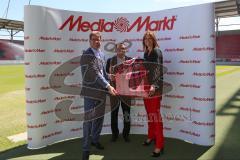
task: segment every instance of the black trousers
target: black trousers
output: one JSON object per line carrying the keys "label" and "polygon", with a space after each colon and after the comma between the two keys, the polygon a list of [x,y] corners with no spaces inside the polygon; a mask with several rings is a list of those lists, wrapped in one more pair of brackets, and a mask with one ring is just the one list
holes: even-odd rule
{"label": "black trousers", "polygon": [[112,136],[118,137],[117,136],[119,135],[118,122],[118,115],[120,104],[122,107],[124,122],[124,126],[122,134],[123,134],[123,137],[127,137],[129,136],[130,128],[130,104],[131,100],[126,98],[127,99],[113,98],[111,100],[112,113],[111,111],[111,124]]}

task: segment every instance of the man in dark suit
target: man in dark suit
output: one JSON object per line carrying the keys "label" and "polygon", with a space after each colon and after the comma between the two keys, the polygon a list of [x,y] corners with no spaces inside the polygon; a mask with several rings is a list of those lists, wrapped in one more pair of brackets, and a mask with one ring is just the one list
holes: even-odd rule
{"label": "man in dark suit", "polygon": [[101,45],[101,34],[97,31],[93,31],[89,36],[90,48],[84,51],[80,61],[82,67],[81,68],[83,80],[82,84],[83,86],[81,91],[81,95],[84,96],[84,112],[83,135],[83,155],[82,160],[89,160],[90,141],[91,139],[91,144],[98,149],[103,150],[104,148],[99,141],[100,135],[102,128],[104,118],[105,108],[105,103],[107,91],[112,95],[116,95],[116,90],[107,82],[108,76],[104,67],[104,55],[100,49]]}
{"label": "man in dark suit", "polygon": [[[111,141],[114,142],[118,139],[119,134],[118,123],[118,113],[120,104],[121,104],[123,113],[124,121],[124,126],[122,134],[125,141],[128,142],[130,141],[129,137],[130,127],[130,110],[131,100],[129,97],[125,96],[112,96],[110,97],[111,107],[111,111],[112,109],[111,116],[111,123],[112,137]],[[111,85],[116,88],[116,83],[114,79],[114,73],[115,75],[114,67],[115,69],[117,65],[122,63],[127,60],[131,59],[131,58],[125,55],[126,51],[126,47],[124,43],[122,41],[121,43],[117,43],[115,49],[116,47],[116,55],[109,59],[108,59],[106,67],[106,71],[110,73],[111,77]]]}

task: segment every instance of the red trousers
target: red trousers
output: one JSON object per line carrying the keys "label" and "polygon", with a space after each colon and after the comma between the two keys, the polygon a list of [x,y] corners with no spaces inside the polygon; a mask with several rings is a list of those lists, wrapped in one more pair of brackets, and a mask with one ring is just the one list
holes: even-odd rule
{"label": "red trousers", "polygon": [[144,99],[145,108],[147,113],[148,119],[148,138],[154,140],[155,140],[155,148],[157,148],[162,149],[164,145],[163,128],[162,118],[160,112],[161,97],[154,97],[152,98],[148,98]]}

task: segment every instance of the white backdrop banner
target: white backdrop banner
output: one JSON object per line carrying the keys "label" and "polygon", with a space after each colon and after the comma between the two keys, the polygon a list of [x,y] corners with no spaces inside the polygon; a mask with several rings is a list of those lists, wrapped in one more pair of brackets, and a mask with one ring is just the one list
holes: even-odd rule
{"label": "white backdrop banner", "polygon": [[[142,42],[142,38],[145,31],[149,30],[155,32],[163,54],[163,61],[167,71],[164,75],[164,81],[171,83],[173,89],[163,95],[161,110],[164,126],[164,136],[181,139],[193,143],[201,145],[213,145],[215,141],[215,42],[214,19],[214,8],[213,4],[205,4],[188,7],[153,12],[135,13],[96,13],[80,12],[61,10],[38,6],[25,6],[24,25],[25,40],[24,44],[25,52],[26,104],[27,118],[28,148],[40,148],[53,143],[64,140],[78,137],[82,137],[82,128],[83,98],[79,95],[81,88],[81,69],[79,59],[83,51],[89,47],[89,33],[93,30],[98,30],[102,32],[102,48],[107,58],[113,56],[114,43],[125,40],[127,44],[128,50],[127,55],[134,57],[143,57]],[[131,107],[131,134],[147,134],[147,119],[142,99],[136,101]],[[106,111],[102,134],[110,134],[110,113]],[[119,111],[119,123],[121,129],[122,127],[122,113]],[[66,113],[66,118],[59,118],[60,113]]]}

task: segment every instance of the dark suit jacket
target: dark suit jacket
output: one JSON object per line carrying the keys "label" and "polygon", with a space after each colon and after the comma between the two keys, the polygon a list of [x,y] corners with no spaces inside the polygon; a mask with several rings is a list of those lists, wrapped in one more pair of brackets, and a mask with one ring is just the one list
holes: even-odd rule
{"label": "dark suit jacket", "polygon": [[108,58],[107,60],[106,67],[106,71],[109,75],[110,69],[110,62],[112,58]]}
{"label": "dark suit jacket", "polygon": [[157,48],[154,48],[149,56],[147,53],[144,53],[145,68],[149,71],[148,80],[148,81],[150,85],[153,85],[158,88],[156,88],[156,93],[154,94],[162,94],[163,90],[163,58],[161,50]]}
{"label": "dark suit jacket", "polygon": [[[117,56],[113,56],[113,57],[108,59],[107,61],[106,68],[107,73],[110,73],[110,69],[111,67],[112,72],[113,72],[113,65],[114,67],[117,63]],[[131,58],[132,57],[125,56],[125,60],[130,60]],[[111,84],[115,87],[116,87],[116,85],[114,81],[112,82],[111,80]],[[114,73],[111,73],[111,74],[115,74]]]}
{"label": "dark suit jacket", "polygon": [[[111,105],[112,107],[116,105],[118,100],[118,98],[123,102],[129,106],[131,105],[131,100],[129,96],[121,96],[117,97],[115,96],[111,96]],[[109,74],[110,72],[110,68],[112,68],[111,70],[113,71],[113,65],[114,67],[117,63],[117,56],[113,56],[113,57],[108,59],[107,61],[106,70]],[[110,81],[111,85],[115,88],[116,88],[116,84],[115,81]],[[125,56],[125,60],[130,60],[131,58],[132,57]],[[111,74],[113,74],[112,72]]]}
{"label": "dark suit jacket", "polygon": [[102,95],[107,93],[106,87],[108,83],[108,77],[104,67],[104,55],[100,55],[101,59],[97,58],[91,48],[88,48],[82,55],[80,61],[81,67],[82,65],[81,69],[83,80],[82,84],[83,86],[81,91],[81,95],[86,96],[90,98],[100,98],[100,94]]}

